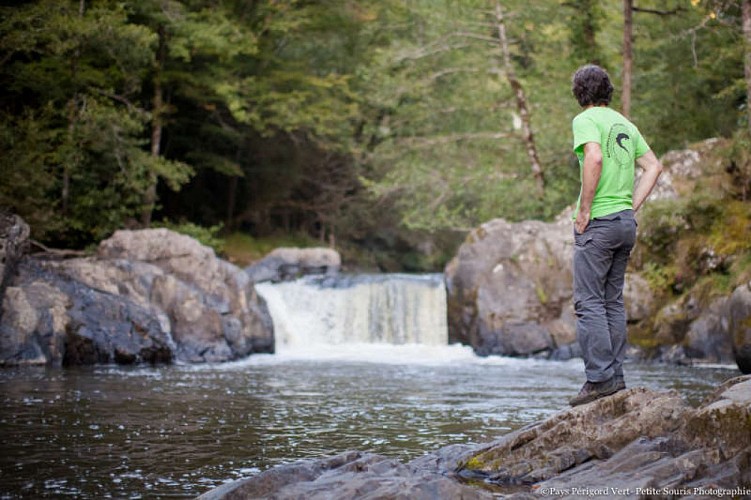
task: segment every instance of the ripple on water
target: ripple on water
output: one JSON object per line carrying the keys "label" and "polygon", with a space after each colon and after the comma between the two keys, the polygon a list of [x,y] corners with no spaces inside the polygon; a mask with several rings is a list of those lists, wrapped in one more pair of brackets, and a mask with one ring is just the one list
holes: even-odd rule
{"label": "ripple on water", "polygon": [[[170,366],[152,368],[107,366],[90,369],[38,369],[1,371],[0,456],[0,495],[33,497],[70,495],[77,498],[179,496],[195,496],[226,481],[252,475],[271,466],[301,458],[325,455],[353,448],[409,459],[449,444],[486,441],[564,409],[569,396],[577,391],[584,378],[581,361],[561,362],[468,357],[465,349],[451,346],[437,359],[407,360],[417,355],[412,347],[384,362],[387,352],[376,352],[372,358],[318,360],[263,356],[224,365]],[[739,372],[725,367],[686,368],[628,365],[627,383],[658,389],[677,389],[697,403],[713,386]]]}

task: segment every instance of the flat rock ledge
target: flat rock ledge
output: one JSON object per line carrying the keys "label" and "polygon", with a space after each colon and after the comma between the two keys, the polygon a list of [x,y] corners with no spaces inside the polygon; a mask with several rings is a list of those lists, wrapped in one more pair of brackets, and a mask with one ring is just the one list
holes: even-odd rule
{"label": "flat rock ledge", "polygon": [[599,496],[611,498],[715,498],[720,495],[737,498],[751,496],[751,375],[726,381],[697,408],[690,407],[676,391],[658,392],[643,388],[632,388],[583,406],[563,411],[545,420],[510,433],[493,442],[480,445],[451,445],[407,463],[367,452],[349,451],[329,458],[305,460],[272,468],[255,476],[225,484],[198,497],[203,500],[232,499],[350,499],[355,498],[432,499],[537,498],[541,497],[580,498]]}

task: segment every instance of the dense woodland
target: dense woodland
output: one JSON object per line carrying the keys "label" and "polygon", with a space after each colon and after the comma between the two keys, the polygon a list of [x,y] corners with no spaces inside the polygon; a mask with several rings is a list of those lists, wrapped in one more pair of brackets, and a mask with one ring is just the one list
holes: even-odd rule
{"label": "dense woodland", "polygon": [[1,4],[0,21],[0,206],[17,212],[30,223],[39,246],[86,248],[119,229],[167,225],[220,242],[257,245],[265,239],[335,245],[355,267],[397,270],[439,269],[468,229],[495,217],[551,219],[577,198],[579,172],[570,148],[570,120],[579,111],[570,91],[570,74],[583,63],[596,62],[609,70],[617,88],[613,106],[632,117],[658,155],[711,136],[729,139],[728,158],[742,180],[728,196],[745,201],[749,176],[749,94],[751,87],[751,0],[187,0],[44,0]]}

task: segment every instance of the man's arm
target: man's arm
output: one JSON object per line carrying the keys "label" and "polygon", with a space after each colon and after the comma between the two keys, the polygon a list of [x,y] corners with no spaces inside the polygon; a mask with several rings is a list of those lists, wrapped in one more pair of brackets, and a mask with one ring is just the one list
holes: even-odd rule
{"label": "man's arm", "polygon": [[637,159],[638,165],[645,170],[634,192],[633,199],[633,205],[634,211],[638,211],[655,186],[660,175],[664,167],[651,150]]}
{"label": "man's arm", "polygon": [[575,223],[575,231],[580,234],[583,233],[589,223],[592,204],[602,171],[602,152],[600,144],[595,142],[587,142],[584,147],[584,156],[582,176],[582,184],[579,211]]}

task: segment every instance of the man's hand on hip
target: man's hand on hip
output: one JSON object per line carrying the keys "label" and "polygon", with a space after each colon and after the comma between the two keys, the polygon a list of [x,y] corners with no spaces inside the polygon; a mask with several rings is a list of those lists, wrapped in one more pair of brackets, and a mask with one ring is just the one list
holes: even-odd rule
{"label": "man's hand on hip", "polygon": [[590,219],[590,212],[584,212],[580,210],[577,215],[574,225],[575,225],[575,230],[578,234],[582,234],[586,229],[589,223]]}

